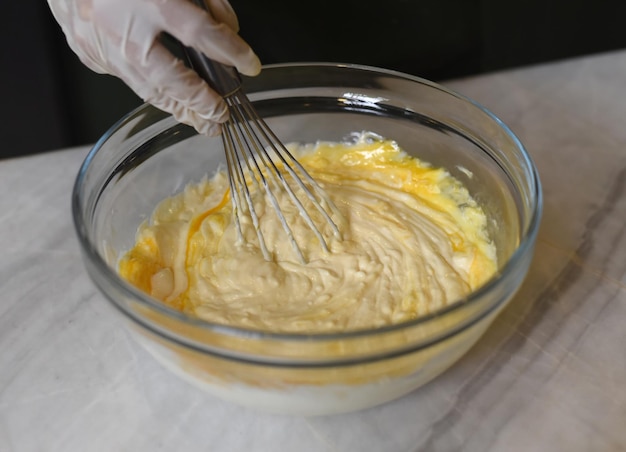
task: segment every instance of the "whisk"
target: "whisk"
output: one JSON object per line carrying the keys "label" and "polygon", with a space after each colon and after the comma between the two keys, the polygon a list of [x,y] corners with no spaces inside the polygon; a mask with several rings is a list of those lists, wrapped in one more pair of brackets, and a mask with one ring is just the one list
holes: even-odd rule
{"label": "whisk", "polygon": [[[201,53],[191,48],[184,49],[191,65],[225,100],[231,116],[222,128],[222,139],[227,163],[233,212],[239,242],[244,242],[242,223],[252,223],[262,255],[268,261],[272,259],[265,240],[249,188],[253,186],[263,192],[273,209],[294,251],[301,262],[306,263],[305,256],[277,199],[277,190],[284,190],[311,232],[316,236],[323,250],[328,252],[329,246],[320,226],[316,223],[296,192],[308,199],[307,203],[319,212],[323,222],[327,223],[335,237],[341,239],[341,233],[333,217],[340,218],[339,211],[327,194],[310,175],[258,114],[243,90],[241,78],[235,68],[210,60]],[[203,0],[193,0],[197,5],[206,8]]]}

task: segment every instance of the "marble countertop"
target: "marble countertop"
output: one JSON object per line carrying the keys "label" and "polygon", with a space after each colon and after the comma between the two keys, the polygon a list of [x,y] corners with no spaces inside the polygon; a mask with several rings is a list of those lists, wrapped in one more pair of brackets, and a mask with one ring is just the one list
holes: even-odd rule
{"label": "marble countertop", "polygon": [[264,415],[212,398],[168,373],[131,340],[84,271],[69,211],[72,182],[88,148],[79,148],[0,162],[0,288],[0,451],[304,451],[609,451],[626,450],[626,138],[626,50],[443,83],[483,104],[507,123],[526,145],[540,171],[545,195],[545,209],[534,260],[520,292],[475,347],[454,366],[430,384],[395,402],[354,414],[312,418]]}

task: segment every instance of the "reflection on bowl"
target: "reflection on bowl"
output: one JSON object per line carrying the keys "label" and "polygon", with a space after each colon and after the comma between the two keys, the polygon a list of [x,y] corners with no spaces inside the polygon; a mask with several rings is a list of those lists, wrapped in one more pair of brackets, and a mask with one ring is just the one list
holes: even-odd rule
{"label": "reflection on bowl", "polygon": [[465,185],[491,221],[488,232],[496,244],[499,270],[496,276],[470,295],[428,316],[390,326],[339,333],[308,334],[265,332],[208,323],[170,308],[127,283],[116,272],[118,258],[134,245],[137,227],[149,218],[158,202],[182,190],[189,182],[197,182],[225,165],[220,138],[204,138],[150,106],[142,106],[115,125],[93,148],[80,170],[73,193],[73,215],[88,272],[138,339],[165,367],[219,397],[274,413],[324,414],[353,411],[387,402],[414,390],[447,369],[473,345],[521,285],[532,256],[541,210],[541,193],[537,172],[522,145],[505,125],[479,105],[436,84],[396,72],[358,66],[330,64],[296,64],[265,67],[261,75],[244,82],[253,105],[284,142],[340,141],[354,131],[368,130],[396,141],[404,150],[436,166],[444,167]]}

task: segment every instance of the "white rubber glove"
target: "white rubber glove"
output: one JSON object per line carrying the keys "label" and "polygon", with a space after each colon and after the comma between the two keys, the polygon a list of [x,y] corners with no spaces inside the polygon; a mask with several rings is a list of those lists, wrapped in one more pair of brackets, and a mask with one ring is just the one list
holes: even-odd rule
{"label": "white rubber glove", "polygon": [[210,13],[186,0],[48,0],[51,11],[61,26],[69,45],[85,65],[96,72],[114,75],[122,80],[145,101],[171,114],[179,121],[192,126],[202,134],[215,135],[220,132],[220,124],[228,118],[228,110],[221,96],[211,89],[195,72],[188,68],[162,45],[159,39],[160,32],[167,32],[189,47],[193,47],[212,59],[235,67],[244,75],[257,75],[261,67],[259,60],[247,43],[238,34],[238,19],[227,0],[207,0]]}

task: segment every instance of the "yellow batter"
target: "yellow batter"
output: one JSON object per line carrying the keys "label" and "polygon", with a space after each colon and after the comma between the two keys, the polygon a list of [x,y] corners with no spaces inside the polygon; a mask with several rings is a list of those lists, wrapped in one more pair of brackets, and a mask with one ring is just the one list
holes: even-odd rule
{"label": "yellow batter", "polygon": [[486,216],[465,188],[444,169],[433,167],[407,154],[392,141],[372,138],[372,134],[365,134],[355,143],[320,143],[292,149],[300,156],[299,160],[333,200],[343,216],[335,218],[344,234],[342,239],[334,238],[328,227],[324,230],[331,252],[324,252],[289,202],[279,198],[307,260],[306,265],[298,261],[273,211],[264,205],[263,198],[255,197],[264,236],[274,259],[265,261],[256,243],[252,228],[244,224],[245,244],[238,242],[234,225],[227,176],[223,172],[198,184],[190,184],[183,192],[161,202],[149,222],[140,227],[134,247],[120,260],[119,271],[124,278],[153,296],[176,308],[212,322],[277,332],[325,332],[367,328],[393,324],[427,314],[461,298],[484,283],[496,270],[495,247],[486,232]]}

